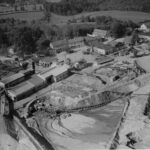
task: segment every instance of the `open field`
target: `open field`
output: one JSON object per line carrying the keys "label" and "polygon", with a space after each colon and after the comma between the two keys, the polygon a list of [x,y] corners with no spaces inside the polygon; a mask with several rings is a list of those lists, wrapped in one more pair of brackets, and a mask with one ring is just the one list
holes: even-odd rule
{"label": "open field", "polygon": [[23,12],[21,13],[14,13],[10,14],[0,15],[0,19],[3,18],[12,18],[17,19],[29,21],[42,19],[41,18],[44,16],[43,12]]}
{"label": "open field", "polygon": [[[133,11],[98,11],[96,12],[86,12],[73,16],[62,16],[54,14],[52,14],[51,20],[51,24],[63,24],[65,23],[69,20],[75,18],[80,18],[82,16],[87,16],[87,15],[95,17],[98,16],[110,16],[118,19],[125,20],[131,20],[135,22],[140,22],[146,20],[150,20],[150,13],[139,12]],[[4,15],[0,15],[0,18],[10,18],[12,17],[16,19],[26,20],[29,21],[41,19],[44,15],[43,12],[25,12],[23,13],[17,13]]]}

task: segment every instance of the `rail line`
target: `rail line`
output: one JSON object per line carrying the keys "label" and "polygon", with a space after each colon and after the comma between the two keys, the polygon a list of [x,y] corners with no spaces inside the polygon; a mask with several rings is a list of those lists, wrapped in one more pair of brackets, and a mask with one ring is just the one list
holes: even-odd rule
{"label": "rail line", "polygon": [[102,107],[112,102],[116,101],[120,99],[125,98],[131,95],[133,93],[131,92],[124,94],[121,93],[121,95],[119,95],[120,93],[119,92],[117,93],[119,97],[116,98],[112,100],[109,100],[105,102],[95,105],[81,107],[75,108],[64,110],[60,110],[60,113],[67,113],[80,112],[90,110],[96,108]]}

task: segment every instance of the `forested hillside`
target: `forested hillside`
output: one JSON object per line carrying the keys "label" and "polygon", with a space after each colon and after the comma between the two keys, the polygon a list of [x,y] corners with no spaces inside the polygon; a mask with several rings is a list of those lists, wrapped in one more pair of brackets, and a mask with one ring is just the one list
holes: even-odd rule
{"label": "forested hillside", "polygon": [[[87,11],[87,12],[91,11],[108,10],[122,10],[139,11],[150,12],[150,0],[61,0],[60,2],[53,0],[52,1],[51,3],[51,0],[36,0],[37,3],[41,3],[41,2],[45,3],[45,5],[46,9],[50,11],[58,14],[67,15],[72,15]],[[14,0],[0,0],[0,3],[5,2],[7,2],[12,4],[16,1]],[[21,0],[24,1],[33,1],[31,0]]]}
{"label": "forested hillside", "polygon": [[57,3],[46,3],[45,7],[46,7],[47,10],[51,10],[53,12],[58,14],[69,15],[80,13],[86,11],[91,11],[108,10],[128,10],[150,12],[150,0],[61,0],[61,2]]}
{"label": "forested hillside", "polygon": [[14,4],[15,2],[15,0],[0,0],[0,3],[5,3]]}

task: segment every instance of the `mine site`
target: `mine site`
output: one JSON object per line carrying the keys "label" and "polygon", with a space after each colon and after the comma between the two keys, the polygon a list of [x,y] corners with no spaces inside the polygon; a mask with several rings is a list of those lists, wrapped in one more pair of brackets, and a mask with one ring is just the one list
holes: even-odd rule
{"label": "mine site", "polygon": [[107,0],[102,1],[82,0],[14,0],[0,0],[0,150],[98,150],[109,149],[113,150],[136,149],[150,149],[150,45],[150,13],[149,9],[150,3],[148,0],[128,0],[125,3],[120,0],[113,1]]}

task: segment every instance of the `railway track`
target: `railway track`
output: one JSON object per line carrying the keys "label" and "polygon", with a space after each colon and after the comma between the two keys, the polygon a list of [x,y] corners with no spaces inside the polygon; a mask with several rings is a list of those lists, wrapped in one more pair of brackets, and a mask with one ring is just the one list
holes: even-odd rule
{"label": "railway track", "polygon": [[[119,95],[118,97],[112,100],[108,101],[105,102],[100,104],[89,106],[74,108],[72,109],[62,110],[61,113],[70,113],[77,112],[81,112],[89,110],[96,108],[102,107],[110,103],[123,98],[130,96],[132,93],[133,92],[130,92],[126,94],[120,93],[118,92],[117,94]],[[122,94],[120,95],[118,94]]]}

